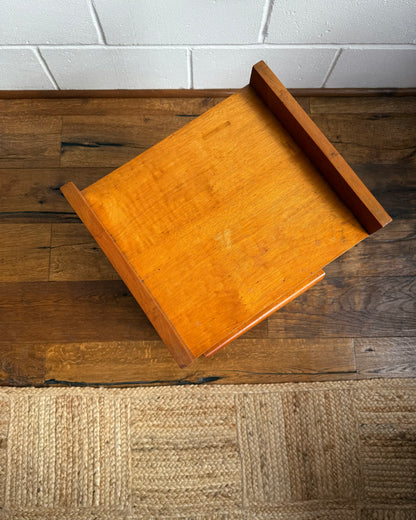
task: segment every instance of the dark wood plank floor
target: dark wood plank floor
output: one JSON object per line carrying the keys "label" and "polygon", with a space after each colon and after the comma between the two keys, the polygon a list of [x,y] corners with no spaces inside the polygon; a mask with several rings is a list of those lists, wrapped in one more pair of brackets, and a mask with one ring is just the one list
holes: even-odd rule
{"label": "dark wood plank floor", "polygon": [[298,99],[394,218],[394,222],[362,243],[326,268],[326,279],[210,359],[201,358],[185,371],[178,368],[138,305],[58,190],[69,179],[83,188],[162,139],[221,100],[217,98],[42,99],[1,99],[0,109],[0,384],[18,385],[73,384],[132,385],[136,384],[243,383],[416,376],[416,164],[416,97],[367,96],[363,97],[303,97]]}

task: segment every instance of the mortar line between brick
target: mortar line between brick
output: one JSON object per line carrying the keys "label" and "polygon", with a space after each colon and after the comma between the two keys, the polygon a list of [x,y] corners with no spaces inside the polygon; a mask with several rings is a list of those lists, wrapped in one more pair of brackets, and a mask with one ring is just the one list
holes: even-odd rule
{"label": "mortar line between brick", "polygon": [[105,34],[100,20],[93,0],[89,0],[89,2],[88,2],[93,24],[96,30],[99,42],[100,43],[104,45],[106,45],[107,44]]}
{"label": "mortar line between brick", "polygon": [[[374,44],[352,43],[291,43],[273,43],[269,42],[265,43],[254,42],[252,43],[239,43],[199,44],[106,44],[105,49],[142,49],[179,50],[188,49],[192,45],[192,49],[205,49],[209,50],[224,49],[236,50],[263,49],[337,49],[381,50],[410,50],[415,51],[416,45],[407,43],[378,43]],[[33,49],[37,48],[44,49],[72,50],[93,49],[102,49],[104,45],[97,43],[67,44],[60,44],[56,43],[48,44],[44,43],[30,44],[20,44],[6,44],[0,45],[0,49],[4,50],[11,49]]]}
{"label": "mortar line between brick", "polygon": [[342,53],[343,48],[339,48],[341,49],[338,49],[329,67],[329,68],[320,88],[325,88],[326,84],[332,73]]}
{"label": "mortar line between brick", "polygon": [[52,72],[49,67],[40,50],[37,46],[36,48],[33,49],[38,59],[39,63],[41,67],[56,90],[60,90],[59,86]]}
{"label": "mortar line between brick", "polygon": [[194,81],[193,66],[193,62],[192,49],[188,47],[187,52],[187,62],[188,82],[188,89],[193,89],[194,87]]}
{"label": "mortar line between brick", "polygon": [[267,36],[272,12],[273,10],[275,0],[265,0],[264,8],[263,9],[263,14],[259,34],[258,39],[258,43],[264,43]]}

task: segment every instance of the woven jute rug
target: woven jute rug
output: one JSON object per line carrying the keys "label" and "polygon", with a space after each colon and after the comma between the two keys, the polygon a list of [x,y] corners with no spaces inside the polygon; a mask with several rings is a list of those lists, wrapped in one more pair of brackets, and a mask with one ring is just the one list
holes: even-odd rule
{"label": "woven jute rug", "polygon": [[63,388],[31,389],[0,388],[0,517],[8,519],[171,519],[338,519],[407,520],[416,518],[416,380],[398,379],[323,383],[189,387],[164,387],[121,389]]}

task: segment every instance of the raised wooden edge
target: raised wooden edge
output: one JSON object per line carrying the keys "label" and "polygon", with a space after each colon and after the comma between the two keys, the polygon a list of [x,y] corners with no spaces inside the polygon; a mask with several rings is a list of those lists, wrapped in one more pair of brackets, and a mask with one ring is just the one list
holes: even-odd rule
{"label": "raised wooden edge", "polygon": [[[176,97],[181,98],[204,97],[227,97],[239,91],[241,89],[177,89],[143,90],[131,89],[109,90],[0,90],[0,99],[62,99],[85,98],[145,98],[150,97],[161,98],[165,97],[169,98]],[[331,97],[378,96],[416,96],[416,88],[382,88],[378,89],[370,88],[294,88],[288,90],[293,96],[302,97],[308,96]]]}
{"label": "raised wooden edge", "polygon": [[392,219],[329,141],[278,79],[263,60],[253,66],[250,82],[251,86],[271,111],[278,119],[314,164],[344,203],[350,210],[369,234],[374,232],[388,224]]}
{"label": "raised wooden edge", "polygon": [[105,229],[100,220],[83,194],[74,183],[70,182],[61,187],[62,192],[89,231],[121,277],[157,331],[178,364],[182,368],[190,364],[195,358],[190,351],[164,312],[134,268],[120,249],[110,233]]}
{"label": "raised wooden edge", "polygon": [[273,313],[297,297],[324,278],[325,274],[324,270],[321,270],[307,278],[298,284],[289,292],[283,294],[278,300],[268,307],[258,313],[246,323],[241,326],[237,329],[233,331],[225,338],[208,351],[204,353],[204,356],[209,357],[259,323]]}

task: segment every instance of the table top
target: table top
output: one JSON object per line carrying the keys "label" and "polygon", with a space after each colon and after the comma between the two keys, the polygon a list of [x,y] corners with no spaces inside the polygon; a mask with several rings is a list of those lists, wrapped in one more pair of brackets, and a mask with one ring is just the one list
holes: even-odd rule
{"label": "table top", "polygon": [[194,357],[213,350],[279,301],[317,273],[327,264],[368,235],[360,224],[254,90],[249,86],[210,110],[144,153],[87,188],[82,193],[95,214],[139,279]]}

